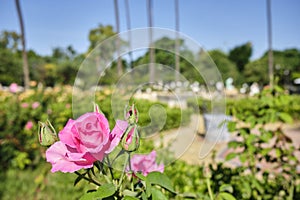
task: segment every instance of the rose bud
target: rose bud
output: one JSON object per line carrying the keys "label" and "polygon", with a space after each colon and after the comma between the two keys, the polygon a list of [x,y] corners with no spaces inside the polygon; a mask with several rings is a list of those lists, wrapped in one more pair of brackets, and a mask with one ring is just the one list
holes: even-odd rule
{"label": "rose bud", "polygon": [[130,106],[125,115],[125,119],[127,120],[130,125],[136,124],[138,121],[138,110],[136,109],[134,104],[131,106]]}
{"label": "rose bud", "polygon": [[125,151],[131,152],[135,151],[139,148],[140,140],[139,134],[137,129],[137,125],[129,125],[126,130],[124,134],[121,139],[121,143],[122,147]]}
{"label": "rose bud", "polygon": [[94,112],[103,114],[103,113],[99,107],[99,105],[94,102],[93,101],[94,108]]}
{"label": "rose bud", "polygon": [[41,122],[39,122],[39,132],[38,130],[39,141],[42,146],[49,146],[53,144],[57,141],[58,141],[57,133],[52,125],[48,119],[46,122],[47,123]]}

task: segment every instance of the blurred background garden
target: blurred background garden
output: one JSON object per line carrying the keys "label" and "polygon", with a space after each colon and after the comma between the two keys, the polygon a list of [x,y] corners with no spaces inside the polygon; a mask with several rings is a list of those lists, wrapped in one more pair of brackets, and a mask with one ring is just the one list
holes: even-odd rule
{"label": "blurred background garden", "polygon": [[[111,62],[99,79],[95,95],[95,101],[109,120],[111,129],[115,123],[111,101],[116,84],[124,74],[142,65],[154,62],[176,69],[187,81],[173,81],[167,77],[155,86],[147,86],[140,88],[132,98],[139,112],[139,126],[147,126],[141,134],[145,138],[142,142],[139,152],[148,152],[157,148],[165,148],[164,159],[173,160],[165,168],[165,172],[172,180],[175,190],[182,195],[175,196],[166,192],[169,199],[300,199],[300,41],[299,2],[295,0],[283,2],[277,0],[251,1],[224,1],[168,0],[164,1],[152,0],[137,1],[129,0],[78,1],[70,2],[50,1],[44,2],[0,0],[0,199],[78,199],[87,191],[94,187],[83,180],[74,186],[75,174],[50,173],[51,165],[45,161],[45,147],[41,147],[38,141],[38,121],[51,121],[57,132],[63,128],[69,118],[73,118],[72,107],[73,86],[79,69],[85,59],[99,43],[123,31],[144,27],[158,27],[176,30],[185,34],[204,47],[197,55],[208,54],[220,72],[223,82],[219,83],[208,83],[215,87],[216,91],[209,90],[206,82],[189,61],[198,62],[186,40],[175,37],[152,37],[150,31],[151,43],[158,49],[136,50]],[[223,131],[226,137],[220,140],[214,138],[209,141],[205,137],[208,126],[205,116],[212,112],[213,93],[222,91],[226,97],[226,107],[224,115],[229,117]],[[193,141],[178,160],[176,156],[176,143],[171,139],[178,127],[183,127],[189,137],[194,137]],[[118,49],[129,47],[136,38],[121,38],[115,47],[105,46],[105,55],[109,56],[118,54]],[[199,148],[207,142],[216,142],[207,158],[199,159]],[[155,117],[148,114],[154,106],[160,105],[164,110],[167,117],[163,126],[158,113]],[[169,96],[173,91],[184,96],[184,108],[178,106]],[[197,97],[196,101],[190,98],[184,91],[189,91]],[[145,137],[155,133],[156,137]],[[164,49],[174,49],[173,53]],[[185,56],[179,58],[178,54]],[[140,77],[141,81],[146,77]]]}

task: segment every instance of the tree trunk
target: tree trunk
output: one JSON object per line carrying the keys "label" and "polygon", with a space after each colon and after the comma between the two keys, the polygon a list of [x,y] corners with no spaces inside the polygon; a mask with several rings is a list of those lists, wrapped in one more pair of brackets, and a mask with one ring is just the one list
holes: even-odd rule
{"label": "tree trunk", "polygon": [[[117,60],[117,68],[119,78],[121,76],[123,72],[122,67],[122,61],[120,55],[120,40],[119,36],[117,36],[116,41],[117,55],[118,59]],[[114,0],[115,13],[116,23],[116,30],[117,34],[119,34],[120,30],[119,16],[118,1],[119,0]]]}
{"label": "tree trunk", "polygon": [[129,30],[128,34],[129,48],[129,55],[130,59],[129,68],[127,69],[131,70],[133,66],[132,65],[133,62],[132,49],[131,45],[132,41],[131,30],[130,32],[131,28],[131,22],[130,13],[129,4],[128,0],[125,0],[126,15],[127,27],[128,32]]}
{"label": "tree trunk", "polygon": [[175,52],[175,80],[177,81],[179,80],[180,66],[179,48],[179,9],[178,0],[175,0],[175,20],[176,18],[175,23],[176,35]]}
{"label": "tree trunk", "polygon": [[149,46],[150,50],[149,54],[150,58],[149,68],[150,78],[150,83],[153,83],[155,79],[155,68],[154,64],[155,62],[155,58],[153,42],[152,27],[153,27],[152,20],[153,15],[152,12],[152,0],[148,0],[147,3],[148,18],[149,36]]}
{"label": "tree trunk", "polygon": [[24,83],[24,87],[26,91],[29,87],[30,78],[29,77],[29,72],[28,61],[26,49],[25,34],[24,30],[24,26],[22,14],[20,6],[19,0],[15,0],[18,16],[20,25],[21,33],[22,52],[23,64]]}
{"label": "tree trunk", "polygon": [[274,83],[274,77],[273,60],[272,43],[272,24],[271,7],[271,1],[269,0],[267,0],[267,16],[268,34],[268,48],[269,46],[268,55],[268,61],[269,79],[269,84],[271,88],[272,89],[273,89]]}

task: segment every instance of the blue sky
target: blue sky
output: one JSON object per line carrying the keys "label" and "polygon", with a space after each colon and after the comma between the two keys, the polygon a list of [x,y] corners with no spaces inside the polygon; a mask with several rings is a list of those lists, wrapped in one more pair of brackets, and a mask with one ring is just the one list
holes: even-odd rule
{"label": "blue sky", "polygon": [[[267,49],[266,4],[266,0],[179,0],[180,24],[180,31],[195,40],[207,50],[218,48],[226,52],[237,45],[250,41],[253,45],[253,54],[252,59],[260,57]],[[89,43],[88,38],[89,30],[101,24],[106,25],[115,25],[114,8],[113,0],[76,0],[70,1],[53,0],[49,1],[41,0],[20,0],[25,24],[25,30],[27,42],[27,48],[35,50],[39,54],[46,55],[51,54],[53,47],[64,47],[71,45],[80,53],[85,52],[88,48]],[[272,0],[273,34],[273,45],[274,49],[282,50],[288,48],[300,48],[300,1],[296,0]],[[153,25],[156,27],[175,29],[174,0],[153,0]],[[19,32],[19,25],[14,1],[10,0],[0,0],[0,31],[7,30]],[[147,19],[146,0],[129,0],[131,20],[131,27],[136,28],[147,27]],[[126,31],[125,7],[124,0],[118,0],[119,4],[120,14],[121,31]]]}

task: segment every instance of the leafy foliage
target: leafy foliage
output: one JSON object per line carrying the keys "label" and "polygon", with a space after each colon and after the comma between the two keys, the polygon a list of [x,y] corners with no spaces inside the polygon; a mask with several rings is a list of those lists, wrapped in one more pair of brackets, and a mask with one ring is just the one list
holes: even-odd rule
{"label": "leafy foliage", "polygon": [[[273,91],[269,90],[264,91],[255,99],[248,103],[242,104],[238,107],[234,106],[230,108],[231,112],[237,119],[237,121],[229,123],[228,128],[235,133],[237,139],[228,143],[228,147],[234,150],[226,156],[226,160],[231,160],[237,157],[241,164],[241,169],[240,173],[243,177],[245,186],[244,188],[248,188],[247,196],[242,196],[243,199],[260,198],[272,199],[275,196],[280,196],[282,192],[292,199],[299,195],[296,182],[299,181],[299,173],[296,166],[299,166],[300,162],[296,155],[300,150],[293,145],[291,138],[284,134],[282,127],[282,123],[291,123],[293,119],[290,114],[292,111],[285,109],[290,106],[286,104],[291,102],[288,95],[284,94],[282,89],[277,86]],[[274,181],[281,178],[282,180],[280,185],[275,185],[275,187],[279,187],[276,192],[269,190],[269,187],[274,187]],[[257,174],[262,174],[264,178],[263,180],[257,178]],[[245,176],[246,170],[250,170],[250,174]],[[273,123],[272,128],[268,128],[269,123]]]}

